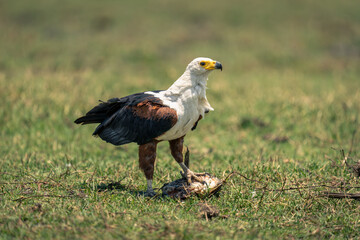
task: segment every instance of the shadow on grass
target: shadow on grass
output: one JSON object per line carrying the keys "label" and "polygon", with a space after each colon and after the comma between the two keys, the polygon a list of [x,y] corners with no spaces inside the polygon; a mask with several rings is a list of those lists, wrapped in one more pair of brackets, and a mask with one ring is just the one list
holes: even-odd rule
{"label": "shadow on grass", "polygon": [[[135,188],[130,185],[122,184],[121,182],[122,180],[118,181],[111,181],[97,184],[94,190],[94,191],[99,192],[108,192],[112,194],[117,194],[121,192],[127,192],[134,196],[145,196],[146,191],[142,191]],[[92,188],[88,183],[84,183],[82,184],[81,184],[80,188],[84,189],[88,188]],[[160,192],[153,197],[164,197]]]}
{"label": "shadow on grass", "polygon": [[98,187],[96,188],[98,192],[110,191],[115,190],[127,190],[128,188],[128,187],[120,183],[122,182],[118,181],[118,182],[102,183],[96,186]]}

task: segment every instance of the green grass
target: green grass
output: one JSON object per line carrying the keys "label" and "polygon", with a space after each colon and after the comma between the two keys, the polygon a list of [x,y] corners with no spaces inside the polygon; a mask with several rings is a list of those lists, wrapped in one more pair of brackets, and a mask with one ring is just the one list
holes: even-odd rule
{"label": "green grass", "polygon": [[[0,239],[100,239],[115,238],[180,239],[325,238],[342,239],[359,238],[360,218],[360,201],[348,199],[332,199],[321,196],[321,191],[360,193],[359,179],[348,169],[340,152],[343,148],[351,165],[360,159],[359,113],[360,109],[360,4],[356,1],[331,1],[315,3],[311,1],[174,1],[69,1],[40,0],[36,1],[0,1],[0,159]],[[145,178],[138,168],[136,144],[115,147],[90,136],[95,126],[76,126],[73,121],[95,105],[98,99],[104,100],[146,90],[165,89],[182,73],[188,62],[199,56],[207,56],[222,62],[225,71],[211,73],[208,85],[208,98],[215,110],[200,122],[196,131],[189,133],[185,141],[191,152],[191,163],[193,171],[208,171],[221,178],[234,171],[238,173],[232,176],[218,198],[200,199],[195,197],[182,202],[170,199],[148,199],[137,196],[136,192],[146,189]],[[167,142],[159,145],[154,181],[155,188],[178,178],[180,169],[170,155]],[[219,216],[208,220],[200,213],[203,203],[218,208]],[[121,182],[112,190],[107,187],[113,183]]]}

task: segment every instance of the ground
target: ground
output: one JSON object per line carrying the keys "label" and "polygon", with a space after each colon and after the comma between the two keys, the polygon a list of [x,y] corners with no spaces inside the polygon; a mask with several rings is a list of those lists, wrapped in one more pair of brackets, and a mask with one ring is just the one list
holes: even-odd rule
{"label": "ground", "polygon": [[[47,239],[75,238],[80,239],[111,238],[183,239],[322,238],[358,238],[360,225],[359,200],[328,198],[323,191],[360,193],[359,177],[348,167],[360,159],[359,129],[360,93],[360,3],[356,1],[249,1],[135,1],[120,3],[116,1],[0,1],[0,135],[0,238]],[[165,89],[182,73],[188,62],[199,56],[207,56],[223,63],[224,71],[211,73],[208,85],[208,98],[215,110],[201,120],[196,130],[186,137],[185,142],[191,153],[191,166],[194,171],[208,171],[222,178],[233,172],[219,197],[204,199],[194,197],[185,201],[159,198],[149,199],[137,195],[138,191],[145,190],[146,182],[138,166],[136,144],[115,147],[91,136],[95,126],[79,126],[72,123],[99,101],[142,91]],[[179,168],[170,155],[167,142],[159,145],[154,180],[154,188],[180,177]]]}

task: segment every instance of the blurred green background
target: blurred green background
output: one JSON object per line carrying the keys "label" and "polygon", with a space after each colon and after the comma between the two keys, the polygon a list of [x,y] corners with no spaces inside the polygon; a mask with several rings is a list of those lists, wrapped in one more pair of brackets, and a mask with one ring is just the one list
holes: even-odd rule
{"label": "blurred green background", "polygon": [[[129,174],[133,177],[131,184],[138,190],[145,188],[145,181],[137,166],[137,145],[128,145],[116,148],[90,136],[95,126],[80,127],[73,124],[73,120],[85,113],[101,99],[105,100],[147,90],[166,89],[180,76],[189,62],[199,56],[209,57],[221,62],[225,70],[210,74],[207,96],[214,109],[185,140],[191,151],[193,171],[205,170],[218,175],[234,170],[266,178],[279,171],[287,176],[304,177],[309,168],[319,177],[329,178],[338,173],[327,158],[337,159],[339,153],[330,148],[351,150],[354,162],[359,158],[359,137],[356,131],[359,127],[360,95],[360,1],[261,0],[235,1],[117,1],[113,0],[95,1],[64,0],[14,1],[0,0],[0,157],[1,181],[19,182],[19,185],[2,185],[2,222],[6,236],[25,236],[33,226],[17,226],[17,216],[27,213],[28,205],[15,209],[11,200],[25,194],[20,180],[29,178],[43,179],[50,174],[61,174],[69,163],[76,167],[77,177],[59,180],[75,189],[91,175],[95,185],[110,179],[116,181]],[[269,219],[275,214],[286,218],[277,225],[252,225],[252,217],[259,212],[251,212],[238,218],[239,197],[230,197],[237,189],[239,177],[225,195],[228,202],[212,202],[231,217],[228,222],[218,223],[219,231],[225,237],[231,237],[238,227],[251,233],[248,237],[288,234],[307,238],[306,227],[318,229],[311,221],[298,222],[294,231],[281,225],[287,220],[284,210],[262,213],[262,219]],[[154,184],[159,188],[163,183],[177,178],[178,166],[169,154],[167,144],[160,144]],[[326,209],[318,210],[320,223],[341,221],[345,230],[321,230],[319,234],[324,237],[351,235],[359,224],[357,217],[329,220]],[[76,225],[78,212],[70,213],[55,199],[51,204],[59,215],[44,218],[54,223],[55,229],[64,229],[57,223],[67,214],[70,222]],[[81,223],[73,236],[82,237],[101,232],[96,226],[82,233]],[[155,203],[159,209],[148,208],[149,214],[170,208],[177,203]],[[180,215],[180,221],[190,222],[196,221],[180,211],[169,213],[170,219]],[[40,227],[29,236],[46,236],[46,227]],[[200,232],[191,227],[185,231],[191,237],[199,237]],[[94,210],[94,220],[103,215],[101,211],[113,211],[112,209]],[[132,231],[141,236],[149,229],[145,227]],[[181,229],[170,236],[186,238]],[[310,209],[300,213],[300,219],[315,210]],[[51,188],[47,190],[62,193],[62,188]],[[127,190],[117,197],[131,195]],[[118,201],[128,207],[126,198]],[[116,226],[117,217],[110,217]],[[202,237],[215,236],[205,232]],[[136,204],[141,204],[143,200],[135,199]],[[165,221],[160,223],[160,229],[164,228]],[[11,220],[4,216],[15,216]],[[290,196],[292,200],[300,197]]]}

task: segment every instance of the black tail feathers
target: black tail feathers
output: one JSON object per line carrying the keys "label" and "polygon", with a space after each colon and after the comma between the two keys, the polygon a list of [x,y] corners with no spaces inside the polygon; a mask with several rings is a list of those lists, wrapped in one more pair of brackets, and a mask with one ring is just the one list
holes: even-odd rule
{"label": "black tail feathers", "polygon": [[123,106],[123,102],[121,102],[121,100],[117,98],[112,98],[114,99],[110,99],[106,102],[99,100],[100,104],[99,104],[89,111],[86,115],[79,118],[74,121],[77,124],[83,124],[101,123],[109,117],[120,108]]}
{"label": "black tail feathers", "polygon": [[100,114],[102,115],[89,115],[83,116],[75,120],[74,123],[79,124],[85,125],[86,124],[99,123],[103,122],[106,118],[106,115]]}

